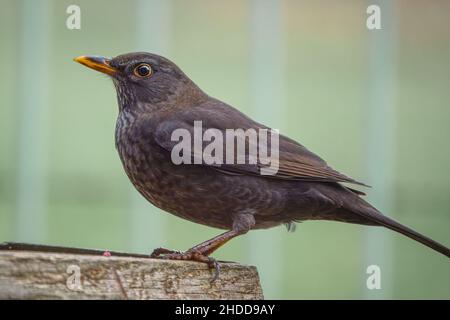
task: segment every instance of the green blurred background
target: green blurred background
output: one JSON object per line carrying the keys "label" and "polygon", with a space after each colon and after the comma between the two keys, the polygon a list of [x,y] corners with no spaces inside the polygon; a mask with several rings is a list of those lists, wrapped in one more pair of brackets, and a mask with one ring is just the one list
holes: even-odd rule
{"label": "green blurred background", "polygon": [[[143,200],[128,181],[115,150],[113,136],[118,107],[111,80],[73,62],[72,58],[84,54],[115,55],[132,51],[148,51],[164,55],[174,61],[205,91],[299,141],[324,158],[336,169],[374,186],[367,191],[369,200],[387,214],[445,244],[450,245],[450,104],[450,1],[444,1],[244,1],[211,1],[1,0],[0,13],[0,129],[0,241],[16,241],[139,252],[149,252],[157,246],[185,249],[221,231],[188,222],[162,212]],[[328,298],[332,299],[399,298],[450,298],[450,267],[448,259],[402,236],[383,229],[329,222],[306,222],[298,225],[296,233],[287,233],[284,227],[252,232],[233,241],[215,254],[215,258],[257,265],[266,297],[280,299]],[[382,29],[369,31],[366,27],[366,7],[371,4],[380,4]],[[371,263],[381,266],[381,290],[368,290],[366,269]],[[81,7],[81,30],[66,29],[67,8],[71,3]]]}

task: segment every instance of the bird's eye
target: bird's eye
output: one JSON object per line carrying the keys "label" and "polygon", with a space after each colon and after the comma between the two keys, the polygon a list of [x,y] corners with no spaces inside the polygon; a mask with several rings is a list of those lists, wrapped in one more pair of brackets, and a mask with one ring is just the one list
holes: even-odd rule
{"label": "bird's eye", "polygon": [[143,64],[139,64],[134,70],[134,74],[139,77],[149,77],[151,74],[152,76],[152,69],[150,65],[145,63],[141,63]]}

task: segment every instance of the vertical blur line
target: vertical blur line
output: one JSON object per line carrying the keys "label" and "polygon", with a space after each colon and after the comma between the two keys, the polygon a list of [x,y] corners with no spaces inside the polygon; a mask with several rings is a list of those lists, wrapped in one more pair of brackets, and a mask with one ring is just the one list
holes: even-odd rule
{"label": "vertical blur line", "polygon": [[[282,128],[283,112],[283,96],[282,92],[283,72],[283,53],[282,14],[281,1],[275,0],[252,0],[251,5],[251,50],[250,57],[251,61],[252,109],[256,119],[274,128]],[[260,272],[265,298],[279,298],[281,294],[282,272],[282,260],[283,256],[282,245],[277,229],[271,230],[257,231],[249,233],[250,249],[250,263],[257,265]]]}
{"label": "vertical blur line", "polygon": [[[171,1],[165,0],[137,0],[135,4],[136,15],[134,21],[136,22],[135,27],[135,32],[134,47],[135,51],[146,51],[162,55],[168,55],[170,39],[171,5]],[[164,245],[166,241],[166,214],[150,204],[133,188],[131,191],[131,246],[132,251],[145,252]]]}
{"label": "vertical blur line", "polygon": [[[393,184],[394,147],[394,121],[395,113],[394,106],[395,84],[395,73],[396,67],[394,59],[395,55],[396,35],[395,6],[394,1],[370,1],[366,2],[367,6],[371,4],[378,4],[381,9],[381,30],[368,30],[368,65],[369,69],[368,77],[369,83],[368,106],[367,115],[368,119],[367,138],[368,143],[367,158],[368,182],[374,187],[369,192],[371,203],[388,216],[392,211],[394,195]],[[369,228],[366,235],[366,267],[370,265],[378,265],[381,269],[381,290],[369,290],[365,287],[366,298],[375,299],[383,299],[390,298],[392,294],[393,268],[393,249],[389,231],[376,228]]]}
{"label": "vertical blur line", "polygon": [[15,224],[16,240],[30,242],[45,242],[46,228],[45,204],[46,194],[45,162],[46,158],[45,133],[45,126],[47,103],[48,66],[47,62],[48,58],[47,52],[48,44],[48,12],[49,8],[48,1],[22,0],[19,5],[21,16],[21,24],[18,59],[15,61],[18,75],[17,93],[20,112],[19,118],[18,165],[17,180],[18,178],[17,208]]}

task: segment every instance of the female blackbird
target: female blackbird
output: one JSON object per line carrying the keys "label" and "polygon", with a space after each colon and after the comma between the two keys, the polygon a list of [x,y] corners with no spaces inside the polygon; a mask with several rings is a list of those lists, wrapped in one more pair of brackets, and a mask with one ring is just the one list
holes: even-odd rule
{"label": "female blackbird", "polygon": [[125,170],[132,183],[143,196],[157,207],[188,220],[209,226],[229,230],[224,233],[200,244],[183,253],[160,248],[153,251],[153,257],[202,261],[215,266],[218,272],[216,261],[208,256],[227,241],[252,229],[269,228],[285,223],[290,228],[296,221],[313,220],[330,220],[374,226],[383,226],[403,234],[449,257],[450,252],[448,248],[384,215],[361,198],[362,193],[340,183],[362,184],[328,167],[325,161],[296,142],[284,136],[279,135],[277,173],[270,175],[260,175],[263,166],[260,162],[240,164],[208,164],[202,161],[198,164],[174,163],[171,157],[172,151],[176,144],[171,135],[178,128],[195,136],[194,121],[201,121],[203,134],[209,127],[225,134],[226,129],[268,129],[230,106],[206,94],[185,75],[174,63],[163,57],[148,53],[129,53],[111,59],[94,56],[82,56],[75,59],[79,63],[109,75],[112,79],[117,92],[119,111],[115,133],[116,147]]}

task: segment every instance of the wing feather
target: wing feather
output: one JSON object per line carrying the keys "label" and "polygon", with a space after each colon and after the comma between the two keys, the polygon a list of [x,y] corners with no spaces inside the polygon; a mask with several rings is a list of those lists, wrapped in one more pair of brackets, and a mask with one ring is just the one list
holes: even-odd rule
{"label": "wing feather", "polygon": [[[171,141],[171,133],[176,129],[182,128],[188,130],[194,136],[194,121],[202,121],[203,128],[203,132],[209,128],[214,128],[222,131],[224,138],[226,129],[241,129],[246,130],[252,128],[256,130],[261,129],[272,130],[252,120],[237,110],[219,101],[215,100],[207,105],[202,105],[196,108],[191,108],[170,114],[165,121],[159,122],[155,131],[155,139],[159,145],[170,152],[177,141]],[[265,178],[312,181],[335,182],[343,182],[367,186],[365,184],[355,180],[329,167],[325,161],[295,141],[283,135],[279,135],[279,156],[278,160],[271,159],[272,165],[276,165],[278,168],[277,174],[261,176]],[[260,161],[255,164],[238,164],[235,160],[234,164],[217,164],[210,166],[224,174],[260,175],[261,169],[265,167],[265,161]]]}

